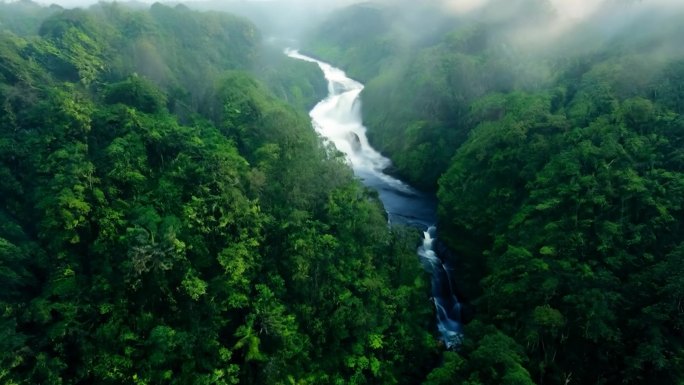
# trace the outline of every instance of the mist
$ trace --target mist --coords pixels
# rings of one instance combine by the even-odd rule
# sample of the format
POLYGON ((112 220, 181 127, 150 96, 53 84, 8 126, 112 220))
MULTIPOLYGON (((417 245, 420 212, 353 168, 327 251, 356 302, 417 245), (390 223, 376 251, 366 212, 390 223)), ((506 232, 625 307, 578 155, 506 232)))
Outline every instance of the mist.
MULTIPOLYGON (((226 11, 248 18, 261 29, 265 37, 293 38, 297 39, 314 32, 332 12, 342 8, 357 5, 380 7, 395 21, 394 31, 407 41, 420 41, 427 35, 451 28, 465 20, 500 25, 510 39, 510 43, 545 49, 559 41, 568 41, 569 34, 587 35, 587 29, 592 32, 591 40, 598 38, 602 41, 620 34, 627 29, 632 29, 636 32, 650 33, 659 27, 658 22, 670 19, 684 11, 684 2, 677 0, 426 0, 418 2, 409 0, 336 0, 330 1, 298 0, 188 0, 160 2, 171 5, 183 3, 194 9, 226 11)), ((40 4, 46 5, 55 4, 65 7, 87 7, 98 2, 94 0, 35 0, 40 4)), ((136 0, 120 3, 141 6, 151 5, 154 0, 136 0)))

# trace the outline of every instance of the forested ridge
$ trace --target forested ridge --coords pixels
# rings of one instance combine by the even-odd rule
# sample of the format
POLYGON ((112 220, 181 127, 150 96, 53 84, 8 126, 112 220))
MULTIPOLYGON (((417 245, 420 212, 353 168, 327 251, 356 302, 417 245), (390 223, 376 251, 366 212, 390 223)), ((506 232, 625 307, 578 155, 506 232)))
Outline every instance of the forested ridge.
POLYGON ((432 318, 427 279, 415 256, 416 232, 389 228, 378 199, 358 182, 337 152, 321 144, 303 110, 326 90, 316 66, 281 57, 272 63, 255 27, 244 19, 216 12, 194 12, 182 5, 171 7, 159 4, 137 10, 118 4, 101 3, 86 10, 41 7, 27 1, 0 4, 0 376, 0 384, 306 384, 418 383, 435 363, 438 345, 431 333, 432 318))
POLYGON ((101 3, 85 10, 44 7, 25 0, 0 4, 0 342, 0 383, 7 384, 638 384, 681 384, 684 380, 684 229, 684 78, 683 13, 678 9, 649 8, 648 2, 612 1, 578 24, 566 26, 546 0, 494 1, 466 16, 437 8, 439 1, 366 3, 340 10, 302 41, 304 50, 346 70, 364 83, 363 112, 372 144, 394 160, 394 173, 424 189, 436 191, 439 202, 439 237, 451 248, 457 291, 468 302, 464 343, 457 351, 445 351, 437 342, 428 280, 415 255, 416 231, 390 227, 376 195, 359 184, 337 151, 321 143, 305 113, 327 90, 316 65, 292 60, 262 42, 261 32, 248 20, 221 12, 195 12, 184 6, 101 3))
POLYGON ((681 384, 684 380, 683 294, 684 290, 684 117, 684 53, 681 9, 650 8, 647 2, 610 2, 579 24, 554 32, 561 22, 550 3, 543 0, 518 0, 509 2, 495 1, 471 14, 455 15, 423 4, 410 7, 364 3, 335 13, 311 34, 305 48, 313 54, 342 66, 350 75, 364 81, 364 117, 372 144, 393 159, 396 173, 426 189, 436 190, 439 198, 439 234, 453 252, 458 289, 474 310, 465 330, 465 343, 458 352, 444 352, 442 364, 427 377, 428 384, 681 384))

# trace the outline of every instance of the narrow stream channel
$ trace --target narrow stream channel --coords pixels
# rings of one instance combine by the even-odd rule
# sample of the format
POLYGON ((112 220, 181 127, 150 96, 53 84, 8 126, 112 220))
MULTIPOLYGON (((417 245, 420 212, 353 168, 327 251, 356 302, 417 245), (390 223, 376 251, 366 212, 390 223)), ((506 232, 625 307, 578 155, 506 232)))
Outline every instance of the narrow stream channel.
POLYGON ((362 84, 350 78, 341 70, 329 64, 301 54, 297 51, 288 49, 284 53, 293 58, 318 64, 328 83, 328 96, 314 107, 309 114, 315 129, 324 139, 333 143, 338 150, 344 153, 355 174, 366 186, 376 190, 385 208, 390 224, 402 224, 423 229, 423 240, 417 251, 420 260, 424 267, 432 275, 432 299, 436 308, 437 326, 442 340, 449 349, 457 348, 462 338, 461 305, 453 291, 451 270, 439 257, 434 250, 437 230, 434 226, 436 219, 436 197, 418 191, 401 181, 383 172, 392 163, 369 145, 362 120, 360 95, 363 88, 362 84))

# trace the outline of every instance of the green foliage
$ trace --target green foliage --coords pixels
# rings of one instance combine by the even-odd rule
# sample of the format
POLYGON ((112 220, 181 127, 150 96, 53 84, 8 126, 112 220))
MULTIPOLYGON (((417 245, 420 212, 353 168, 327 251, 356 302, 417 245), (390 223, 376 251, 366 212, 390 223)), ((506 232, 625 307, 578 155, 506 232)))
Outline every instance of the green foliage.
POLYGON ((8 31, 19 36, 25 36, 36 35, 43 21, 49 16, 62 10, 62 8, 56 4, 46 7, 36 2, 28 0, 21 0, 16 2, 0 2, 0 32, 8 31))
MULTIPOLYGON (((417 186, 427 190, 436 190, 438 178, 448 169, 450 160, 456 149, 466 140, 468 133, 478 122, 469 114, 471 106, 480 97, 497 92, 508 92, 514 89, 532 89, 548 81, 548 70, 534 58, 523 58, 524 54, 513 49, 503 52, 499 47, 508 43, 505 39, 506 31, 515 29, 516 25, 505 26, 489 25, 470 20, 444 16, 442 11, 423 4, 404 4, 402 9, 365 5, 353 6, 332 16, 314 35, 307 47, 315 54, 345 68, 352 77, 357 77, 368 83, 363 93, 364 107, 364 120, 369 129, 369 138, 375 147, 392 158, 395 167, 392 171, 417 186), (426 30, 422 20, 430 20, 432 25, 426 30), (406 17, 406 13, 414 13, 421 17, 406 17)), ((544 14, 543 10, 537 9, 534 13, 544 14)))
POLYGON ((465 329, 469 339, 464 347, 468 353, 445 352, 443 356, 443 365, 433 370, 428 376, 424 384, 429 385, 449 384, 458 383, 473 385, 501 383, 509 384, 530 385, 535 383, 532 379, 528 370, 524 367, 526 360, 522 347, 511 338, 493 328, 484 326, 478 322, 474 322, 465 329))
POLYGON ((427 328, 432 311, 424 296, 428 285, 414 254, 415 233, 389 230, 377 198, 362 187, 345 164, 322 144, 306 115, 276 98, 288 99, 302 109, 320 93, 315 67, 290 65, 292 73, 264 76, 272 89, 302 87, 272 94, 248 72, 258 48, 258 32, 244 20, 216 13, 200 13, 156 4, 146 11, 136 11, 104 2, 90 9, 57 11, 41 24, 40 36, 25 38, 0 33, 0 287, 0 383, 73 384, 157 384, 418 383, 433 358, 434 342, 427 328))
POLYGON ((269 89, 275 95, 300 110, 310 110, 314 105, 327 96, 327 83, 316 64, 293 59, 283 54, 280 50, 267 45, 260 53, 256 70, 256 75, 269 89))
POLYGON ((152 83, 143 78, 137 77, 132 77, 122 82, 112 84, 105 93, 105 102, 110 103, 122 103, 146 113, 159 113, 165 108, 165 95, 159 92, 152 83))
MULTIPOLYGON (((435 25, 419 37, 407 40, 401 31, 411 27, 411 18, 391 17, 398 14, 392 7, 356 6, 336 14, 310 38, 310 51, 341 66, 367 83, 363 93, 364 115, 371 142, 394 160, 394 172, 427 189, 438 188, 440 236, 456 254, 457 288, 475 307, 474 321, 465 327, 466 342, 457 353, 443 353, 442 365, 427 375, 426 384, 542 383, 547 384, 593 383, 600 384, 682 383, 681 301, 682 189, 684 185, 682 91, 681 11, 640 15, 605 34, 605 27, 627 14, 618 6, 565 30, 562 37, 539 36, 557 23, 546 0, 494 1, 466 17, 441 18, 427 11, 435 25), (364 48, 386 38, 396 50, 375 49, 376 57, 364 48), (351 16, 358 21, 358 34, 348 27, 351 16)), ((419 15, 420 5, 403 4, 404 9, 419 15)))
POLYGON ((371 3, 361 3, 343 9, 337 12, 328 20, 320 25, 313 35, 317 36, 304 44, 317 55, 333 62, 357 76, 364 81, 378 75, 382 70, 382 59, 393 54, 400 48, 395 39, 391 38, 392 27, 390 21, 391 17, 383 6, 371 3))
POLYGON ((674 304, 660 296, 665 280, 652 278, 681 241, 682 190, 684 176, 668 143, 678 137, 677 114, 649 99, 646 95, 620 99, 613 79, 620 78, 619 70, 606 71, 604 62, 586 73, 573 97, 556 106, 544 93, 488 97, 473 105, 473 113, 480 122, 454 156, 452 164, 440 181, 440 212, 449 240, 464 256, 462 277, 468 288, 480 283, 482 292, 471 290, 468 295, 477 299, 481 312, 476 318, 494 325, 524 348, 531 364, 526 369, 541 382, 591 381, 599 377, 606 383, 676 382, 682 378, 675 352, 682 349, 675 328, 667 320, 674 304), (653 352, 674 352, 662 355, 653 352))

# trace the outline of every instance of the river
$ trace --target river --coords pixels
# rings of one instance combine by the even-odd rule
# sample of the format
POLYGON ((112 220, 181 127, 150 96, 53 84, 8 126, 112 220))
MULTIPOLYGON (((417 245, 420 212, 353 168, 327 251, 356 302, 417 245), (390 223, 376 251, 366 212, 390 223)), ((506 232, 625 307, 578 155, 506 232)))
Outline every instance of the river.
POLYGON ((435 306, 437 326, 441 339, 448 349, 453 349, 460 345, 462 338, 461 305, 453 291, 452 278, 452 270, 439 257, 435 251, 436 233, 436 200, 434 196, 423 193, 384 172, 392 163, 369 144, 361 113, 361 100, 362 84, 346 76, 345 72, 329 64, 288 49, 284 53, 293 58, 318 64, 328 83, 328 96, 317 104, 309 113, 314 129, 326 140, 333 143, 338 150, 344 153, 356 176, 367 186, 377 191, 386 211, 389 223, 406 225, 420 228, 423 232, 423 239, 417 251, 420 260, 425 269, 431 274, 431 298, 435 306))

